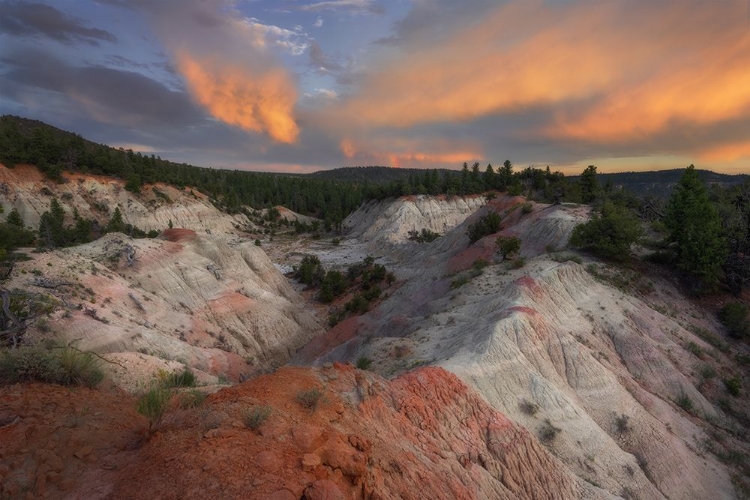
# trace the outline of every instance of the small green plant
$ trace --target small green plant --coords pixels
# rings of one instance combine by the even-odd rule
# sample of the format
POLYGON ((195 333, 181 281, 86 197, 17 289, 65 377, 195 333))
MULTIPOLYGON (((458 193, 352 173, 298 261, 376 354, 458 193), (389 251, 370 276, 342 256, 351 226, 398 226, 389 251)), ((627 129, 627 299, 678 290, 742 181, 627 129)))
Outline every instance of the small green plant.
POLYGON ((692 341, 687 344, 687 348, 691 353, 697 357, 702 359, 704 354, 704 352, 702 348, 695 343, 695 342, 692 341))
POLYGON ((184 409, 194 408, 199 406, 206 400, 207 394, 203 392, 196 389, 191 390, 181 394, 179 402, 181 408, 184 409))
POLYGON ((527 202, 522 205, 522 214, 528 214, 532 212, 534 208, 532 203, 531 202, 527 202))
POLYGON ((168 407, 172 395, 171 391, 162 387, 153 387, 138 399, 136 409, 138 413, 146 417, 149 421, 149 432, 153 432, 159 426, 168 407))
POLYGON ((471 243, 474 243, 483 237, 500 231, 501 227, 500 225, 501 221, 500 215, 495 212, 490 212, 482 217, 476 222, 468 226, 467 234, 471 243))
POLYGON ((526 260, 524 257, 520 257, 511 261, 510 265, 512 269, 519 269, 523 268, 526 264, 526 260))
POLYGON ((182 372, 175 372, 168 375, 164 381, 164 386, 168 388, 183 387, 194 387, 196 384, 196 376, 189 368, 185 368, 182 372))
POLYGON ((323 391, 319 388, 312 388, 312 389, 301 391, 297 393, 296 397, 296 401, 305 408, 311 410, 311 412, 314 412, 323 396, 323 391))
POLYGON ((371 366, 373 361, 369 358, 363 356, 358 359, 356 365, 357 368, 363 370, 368 370, 370 366, 371 366))
POLYGON ((90 387, 95 387, 103 380, 104 374, 101 369, 99 361, 92 353, 80 351, 70 346, 66 346, 59 351, 58 355, 61 371, 59 383, 63 385, 76 385, 90 387))
POLYGON ((736 397, 740 395, 741 387, 741 379, 737 376, 732 377, 734 378, 729 379, 725 379, 724 382, 726 388, 730 395, 736 397))
POLYGON ((717 373, 715 369, 710 365, 703 365, 700 370, 700 375, 703 380, 708 380, 712 379, 717 376, 717 373))
POLYGON ((728 304, 721 309, 719 313, 719 318, 726 328, 731 336, 738 338, 742 338, 747 337, 750 333, 750 326, 749 311, 747 306, 738 302, 734 302, 728 304))
POLYGON ((90 353, 80 351, 70 346, 49 348, 38 346, 28 346, 20 348, 4 350, 0 355, 0 383, 13 383, 34 381, 65 385, 77 385, 91 387, 98 385, 103 379, 104 375, 95 356, 90 353))
POLYGON ((261 245, 261 241, 259 239, 255 239, 254 244, 256 246, 260 247, 261 245))
POLYGON ((269 406, 254 406, 254 407, 245 409, 243 413, 243 421, 246 427, 252 430, 256 430, 259 429, 272 413, 272 408, 269 406))
POLYGON ((692 400, 687 394, 683 393, 675 401, 676 404, 684 410, 689 413, 693 410, 694 406, 692 400))
POLYGON ((530 416, 533 416, 537 414, 540 408, 536 403, 523 399, 519 404, 519 408, 521 411, 523 413, 530 416))

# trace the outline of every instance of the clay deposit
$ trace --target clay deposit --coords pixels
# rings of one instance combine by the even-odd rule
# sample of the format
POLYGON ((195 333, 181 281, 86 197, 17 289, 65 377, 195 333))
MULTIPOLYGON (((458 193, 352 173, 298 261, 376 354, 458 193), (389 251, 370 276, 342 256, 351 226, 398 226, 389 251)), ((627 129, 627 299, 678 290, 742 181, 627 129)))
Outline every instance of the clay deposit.
POLYGON ((174 227, 191 229, 202 233, 225 234, 236 234, 238 230, 253 227, 243 214, 231 216, 221 212, 212 205, 206 196, 197 191, 188 188, 181 190, 171 186, 162 184, 144 186, 138 195, 124 189, 125 182, 110 177, 67 173, 63 173, 64 183, 58 184, 48 180, 33 166, 17 165, 11 170, 0 164, 0 201, 7 214, 13 207, 18 210, 26 225, 37 229, 42 212, 49 210, 51 200, 54 195, 70 219, 67 223, 72 223, 72 215, 75 208, 84 219, 94 219, 105 226, 116 206, 120 208, 124 221, 147 232, 152 230, 161 231, 169 227, 170 221, 174 227))

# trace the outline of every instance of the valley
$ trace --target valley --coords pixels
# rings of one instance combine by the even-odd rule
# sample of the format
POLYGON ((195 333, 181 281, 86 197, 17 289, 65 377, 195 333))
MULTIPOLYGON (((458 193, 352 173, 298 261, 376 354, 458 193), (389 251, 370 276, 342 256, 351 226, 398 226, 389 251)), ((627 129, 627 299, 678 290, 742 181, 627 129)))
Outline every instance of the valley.
POLYGON ((0 200, 7 214, 14 207, 32 227, 55 197, 69 218, 74 211, 105 223, 113 206, 119 207, 125 222, 160 235, 138 240, 116 231, 84 244, 40 252, 28 251, 29 260, 16 262, 4 286, 52 304, 27 327, 24 342, 38 345, 50 340, 101 356, 106 381, 96 390, 31 384, 0 387, 0 424, 3 492, 13 498, 23 492, 66 498, 121 498, 130 496, 134 477, 162 498, 222 497, 285 498, 551 498, 734 498, 743 488, 749 406, 746 395, 728 397, 722 380, 747 377, 748 345, 728 338, 711 305, 686 296, 679 283, 646 259, 620 265, 568 247, 573 228, 591 218, 588 205, 537 203, 520 196, 412 196, 365 203, 343 221, 341 234, 299 233, 282 220, 316 223, 279 206, 275 222, 264 212, 228 215, 191 190, 149 185, 132 194, 117 179, 66 173, 63 185, 47 181, 33 167, 18 165, 0 168, 0 200), (290 276, 306 254, 316 256, 324 270, 346 272, 370 256, 395 276, 357 313, 346 306, 360 292, 351 286, 327 303, 320 302, 318 286, 305 286, 290 276), (196 389, 178 389, 169 409, 153 431, 134 410, 136 398, 164 378, 188 368, 195 377, 196 389), (490 214, 499 214, 502 226, 471 243, 466 233, 490 214), (496 238, 519 238, 521 247, 512 259, 497 253, 496 238), (412 237, 425 229, 439 237, 421 244, 412 237), (316 401, 303 404, 299 395, 313 387, 316 401), (202 404, 184 400, 197 390, 202 404), (260 424, 248 427, 248 411, 260 424))

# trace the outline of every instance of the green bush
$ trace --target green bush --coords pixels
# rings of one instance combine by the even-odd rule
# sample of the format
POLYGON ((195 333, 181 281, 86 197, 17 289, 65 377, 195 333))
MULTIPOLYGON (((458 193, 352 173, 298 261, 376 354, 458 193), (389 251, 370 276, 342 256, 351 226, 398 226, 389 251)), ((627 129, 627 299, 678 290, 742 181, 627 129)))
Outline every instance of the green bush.
POLYGON ((79 351, 71 347, 57 348, 44 348, 36 346, 5 350, 0 355, 0 382, 7 383, 28 382, 33 381, 65 385, 73 385, 93 387, 99 384, 103 380, 104 375, 95 356, 90 353, 79 351))
POLYGON ((316 285, 322 282, 325 272, 320 261, 316 256, 310 255, 303 256, 303 258, 299 266, 295 267, 294 277, 302 283, 309 285, 316 285))
POLYGON ((165 379, 163 383, 164 387, 168 388, 185 387, 194 387, 196 384, 196 376, 190 369, 186 368, 182 371, 169 374, 165 379))
POLYGON ((498 249, 504 260, 505 260, 510 256, 516 254, 520 251, 521 245, 521 240, 516 237, 498 237, 495 242, 498 249))
POLYGON ((548 444, 555 440, 556 436, 561 432, 561 429, 554 426, 549 419, 545 419, 545 420, 539 432, 539 437, 542 442, 548 444))
POLYGON ((194 408, 200 406, 205 400, 208 394, 196 389, 181 393, 180 395, 180 407, 184 409, 194 408))
POLYGON ((680 407, 687 412, 691 412, 694 407, 693 403, 690 397, 686 393, 682 393, 678 399, 674 402, 680 407))
POLYGON ((371 365, 372 365, 372 360, 369 358, 365 357, 361 357, 357 360, 356 367, 359 369, 364 370, 368 370, 371 365))
POLYGON ((730 335, 734 337, 741 338, 747 337, 750 332, 750 322, 748 319, 748 307, 742 303, 736 302, 728 304, 721 309, 718 316, 720 320, 727 329, 730 335))
POLYGON ((152 431, 158 427, 168 407, 172 394, 170 390, 162 387, 154 387, 140 397, 137 402, 136 409, 138 413, 146 417, 149 421, 149 430, 152 431))
POLYGON ((490 212, 468 227, 467 234, 471 244, 486 236, 498 232, 501 228, 500 224, 501 222, 501 216, 495 212, 490 212))
POLYGON ((272 413, 272 408, 269 406, 256 406, 246 409, 243 413, 243 421, 246 427, 252 430, 256 430, 259 429, 272 413))
POLYGON ((725 379, 724 382, 726 388, 730 395, 735 397, 739 396, 741 389, 741 379, 737 376, 730 379, 725 379))
POLYGON ((345 304, 345 308, 346 310, 356 314, 356 313, 365 314, 369 309, 369 303, 367 299, 361 294, 356 294, 350 301, 345 304))
POLYGON ((314 388, 307 390, 298 392, 296 396, 296 401, 305 408, 310 410, 315 411, 323 396, 323 391, 319 388, 314 388))
POLYGON ((642 234, 642 230, 639 219, 625 207, 619 206, 609 202, 603 204, 600 214, 595 214, 590 221, 575 228, 570 239, 570 244, 575 247, 583 248, 603 257, 618 260, 626 260, 630 254, 630 247, 639 240, 642 234))

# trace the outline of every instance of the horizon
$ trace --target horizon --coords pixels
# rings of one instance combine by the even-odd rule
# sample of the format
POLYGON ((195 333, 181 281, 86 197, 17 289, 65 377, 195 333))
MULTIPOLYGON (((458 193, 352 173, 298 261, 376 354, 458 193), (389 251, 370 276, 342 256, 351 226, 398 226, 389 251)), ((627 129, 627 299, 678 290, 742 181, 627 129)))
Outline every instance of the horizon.
POLYGON ((750 172, 750 103, 750 24, 745 0, 728 0, 716 5, 694 0, 596 2, 592 0, 475 0, 457 3, 450 0, 285 0, 130 1, 118 0, 69 0, 65 2, 5 0, 0 5, 0 112, 39 120, 93 141, 202 167, 301 174, 360 165, 379 165, 397 168, 461 168, 463 162, 499 166, 507 158, 518 168, 547 168, 573 176, 594 164, 600 174, 682 169, 693 163, 698 169, 734 175, 750 172))

